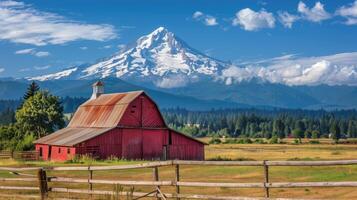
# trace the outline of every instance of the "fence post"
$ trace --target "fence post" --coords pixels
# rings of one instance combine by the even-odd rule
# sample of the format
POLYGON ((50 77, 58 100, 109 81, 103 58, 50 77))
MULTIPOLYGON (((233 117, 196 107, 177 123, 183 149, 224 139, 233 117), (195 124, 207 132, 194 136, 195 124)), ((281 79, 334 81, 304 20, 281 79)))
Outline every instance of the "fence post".
MULTIPOLYGON (((180 176, 179 165, 177 165, 179 164, 175 165, 175 180, 176 184, 180 181, 180 176)), ((176 185, 176 194, 178 196, 180 193, 180 186, 176 185)), ((177 199, 178 200, 181 198, 177 197, 177 199)))
POLYGON ((266 198, 269 198, 270 196, 269 191, 269 187, 267 187, 267 185, 269 182, 269 167, 266 163, 266 160, 263 161, 264 169, 264 180, 265 194, 266 198))
MULTIPOLYGON (((154 167, 153 170, 153 175, 154 181, 159 181, 159 174, 158 167, 154 167)), ((159 199, 160 199, 158 196, 158 190, 156 193, 156 198, 159 199)), ((160 189, 160 186, 156 186, 157 189, 160 189)))
POLYGON ((41 200, 43 200, 47 198, 48 194, 48 189, 47 180, 46 171, 41 168, 40 170, 39 168, 37 175, 39 184, 39 188, 41 197, 41 200))

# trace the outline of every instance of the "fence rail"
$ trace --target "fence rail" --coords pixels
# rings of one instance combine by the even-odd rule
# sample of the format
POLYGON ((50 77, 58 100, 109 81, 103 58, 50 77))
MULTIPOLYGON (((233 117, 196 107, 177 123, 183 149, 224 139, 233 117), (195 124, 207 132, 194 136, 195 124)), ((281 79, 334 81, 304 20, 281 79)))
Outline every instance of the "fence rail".
POLYGON ((30 161, 34 161, 39 160, 39 152, 37 151, 0 151, 0 159, 11 159, 9 158, 20 160, 30 161))
POLYGON ((92 184, 103 184, 129 186, 154 186, 155 190, 149 193, 133 192, 133 196, 139 197, 147 197, 151 196, 160 199, 174 198, 179 199, 183 199, 187 198, 192 199, 251 199, 244 197, 232 197, 192 194, 180 194, 180 187, 213 187, 236 188, 263 188, 265 191, 265 198, 270 198, 270 188, 286 188, 309 187, 357 187, 357 181, 323 182, 270 182, 269 172, 269 168, 275 166, 325 166, 348 165, 357 165, 357 160, 321 161, 191 161, 171 160, 129 165, 107 166, 70 167, 50 167, 44 168, 40 167, 22 168, 0 167, 0 171, 9 171, 15 174, 26 176, 34 176, 17 172, 30 171, 37 171, 37 178, 33 177, 29 178, 0 178, 0 181, 38 181, 38 187, 1 186, 0 189, 15 190, 36 190, 40 191, 41 198, 45 199, 49 192, 64 192, 94 194, 112 194, 112 191, 93 190, 92 184), (180 181, 180 165, 215 166, 262 166, 264 174, 262 182, 252 183, 235 183, 213 182, 192 182, 180 181), (135 169, 141 169, 144 168, 153 168, 153 181, 147 181, 113 180, 105 180, 93 179, 93 171, 135 169), (57 177, 47 177, 46 171, 88 171, 88 179, 57 177), (88 184, 88 190, 84 190, 63 188, 49 187, 48 182, 75 183, 79 183, 88 184), (159 168, 164 166, 174 166, 175 175, 172 180, 159 180, 159 168), (162 193, 160 186, 170 186, 175 187, 175 193, 171 194, 162 193))

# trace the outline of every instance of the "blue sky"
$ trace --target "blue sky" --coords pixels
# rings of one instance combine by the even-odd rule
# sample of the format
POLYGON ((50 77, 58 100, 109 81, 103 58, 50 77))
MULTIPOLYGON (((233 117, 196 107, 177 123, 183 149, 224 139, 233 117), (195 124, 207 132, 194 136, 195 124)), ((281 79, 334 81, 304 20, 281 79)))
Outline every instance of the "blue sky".
POLYGON ((0 77, 20 77, 44 74, 75 65, 94 62, 98 59, 109 56, 118 51, 121 45, 134 41, 139 37, 152 31, 162 25, 185 41, 192 47, 213 57, 238 63, 242 62, 265 59, 293 54, 306 57, 317 56, 323 56, 357 51, 357 4, 353 0, 341 1, 247 1, 236 1, 230 0, 208 1, 120 1, 68 0, 54 1, 38 0, 34 1, 0 1, 0 77))

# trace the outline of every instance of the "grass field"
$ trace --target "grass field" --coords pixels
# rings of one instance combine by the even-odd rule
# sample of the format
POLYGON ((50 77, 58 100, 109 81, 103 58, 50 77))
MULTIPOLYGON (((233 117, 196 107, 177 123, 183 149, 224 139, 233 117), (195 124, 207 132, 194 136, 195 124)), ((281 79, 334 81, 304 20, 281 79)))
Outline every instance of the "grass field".
MULTIPOLYGON (((206 159, 241 160, 326 160, 357 159, 357 145, 333 145, 328 142, 322 142, 322 144, 304 144, 300 145, 282 144, 223 144, 206 146, 206 159)), ((357 181, 357 165, 355 166, 303 167, 271 167, 270 172, 270 181, 275 182, 323 181, 357 181)), ((181 181, 191 181, 232 182, 263 182, 263 171, 262 167, 232 167, 210 166, 205 167, 197 166, 181 166, 181 181)), ((271 189, 271 197, 304 198, 327 199, 357 199, 357 188, 298 188, 296 189, 271 189)), ((264 197, 264 189, 244 189, 222 188, 187 188, 183 187, 181 192, 192 194, 205 194, 235 196, 264 197)), ((98 171, 94 172, 94 179, 123 180, 152 180, 152 169, 136 169, 134 170, 110 171, 98 171)), ((24 163, 11 160, 1 160, 0 166, 16 166, 83 165, 89 165, 88 161, 82 164, 72 164, 48 162, 28 162, 24 163)), ((87 172, 51 172, 50 175, 65 177, 73 177, 88 178, 87 172)), ((164 167, 160 169, 160 180, 172 180, 174 176, 174 171, 173 167, 164 167)), ((95 165, 116 165, 137 163, 142 161, 98 161, 90 164, 95 165)), ((70 183, 68 184, 56 184, 56 186, 87 189, 87 184, 78 184, 70 183)), ((36 183, 20 183, 0 182, 1 185, 15 185, 32 186, 36 183)), ((94 185, 94 189, 101 189, 112 190, 114 186, 94 185)), ((14 177, 16 176, 0 170, 0 177, 14 177)), ((1 194, 13 194, 13 191, 0 191, 0 199, 12 199, 7 197, 1 197, 1 194)), ((136 187, 135 191, 150 191, 151 187, 136 187)), ((163 191, 168 192, 174 192, 173 188, 163 187, 163 191)), ((55 195, 57 196, 68 197, 73 197, 76 195, 70 194, 55 195)), ((108 199, 108 197, 97 197, 100 199, 108 199)), ((16 194, 24 193, 20 191, 16 194)))

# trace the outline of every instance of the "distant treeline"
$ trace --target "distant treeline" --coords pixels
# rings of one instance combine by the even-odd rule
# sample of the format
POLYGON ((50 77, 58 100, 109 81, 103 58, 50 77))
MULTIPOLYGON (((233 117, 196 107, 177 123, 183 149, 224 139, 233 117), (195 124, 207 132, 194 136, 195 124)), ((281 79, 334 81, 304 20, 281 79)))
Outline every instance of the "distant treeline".
POLYGON ((330 111, 320 110, 278 109, 267 110, 257 109, 223 109, 207 111, 190 111, 178 108, 175 109, 164 109, 163 114, 166 121, 171 127, 191 135, 199 137, 206 136, 216 136, 243 137, 266 138, 276 137, 283 138, 287 137, 304 138, 302 137, 312 138, 327 137, 331 136, 335 139, 346 137, 357 138, 357 110, 346 110, 330 111))
MULTIPOLYGON (((22 101, 21 99, 17 100, 0 100, 0 125, 4 125, 12 123, 15 121, 15 110, 21 105, 22 101)), ((68 97, 60 98, 61 104, 63 107, 64 113, 73 113, 78 107, 80 105, 87 100, 86 98, 68 97)))

